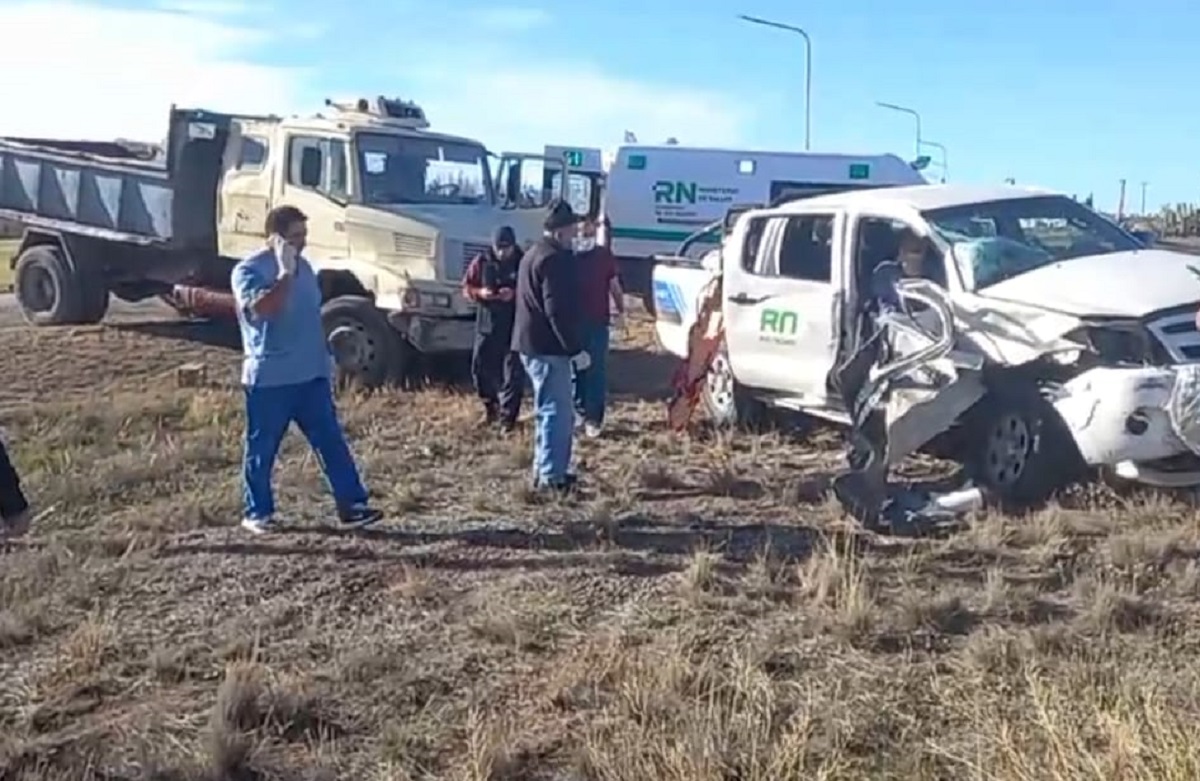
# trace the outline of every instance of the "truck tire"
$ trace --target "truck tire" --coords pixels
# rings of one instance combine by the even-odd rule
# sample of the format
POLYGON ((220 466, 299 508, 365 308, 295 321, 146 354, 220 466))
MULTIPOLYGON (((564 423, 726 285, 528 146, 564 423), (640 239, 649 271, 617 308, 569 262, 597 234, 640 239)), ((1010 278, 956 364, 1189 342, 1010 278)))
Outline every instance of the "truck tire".
POLYGON ((326 336, 337 361, 337 378, 340 383, 351 382, 369 389, 379 388, 389 383, 404 372, 411 348, 391 326, 383 312, 379 310, 371 299, 363 296, 347 295, 330 299, 322 306, 322 321, 326 336))
POLYGON ((36 245, 27 248, 21 253, 16 264, 14 276, 14 289, 24 317, 33 326, 46 326, 78 324, 86 313, 78 282, 61 250, 54 245, 36 245))
POLYGON ((756 428, 762 425, 766 418, 766 407, 737 382, 733 375, 726 346, 722 344, 713 359, 705 378, 702 394, 703 405, 711 422, 719 428, 756 428))
POLYGON ((995 495, 1003 509, 1014 512, 1022 512, 1042 505, 1058 491, 1080 478, 1086 469, 1069 431, 1050 403, 1032 386, 991 391, 966 414, 966 467, 970 476, 995 495))
POLYGON ((101 273, 85 275, 81 274, 77 276, 78 292, 80 303, 80 315, 79 324, 96 324, 101 322, 107 314, 110 301, 110 292, 101 273))

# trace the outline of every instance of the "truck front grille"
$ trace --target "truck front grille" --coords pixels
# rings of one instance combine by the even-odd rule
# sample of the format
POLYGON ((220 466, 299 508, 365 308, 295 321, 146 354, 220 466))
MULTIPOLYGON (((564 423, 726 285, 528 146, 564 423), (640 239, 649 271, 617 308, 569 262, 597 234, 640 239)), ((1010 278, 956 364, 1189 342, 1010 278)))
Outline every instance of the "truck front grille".
POLYGON ((434 255, 432 239, 398 232, 393 234, 393 243, 395 252, 399 254, 425 258, 434 255))

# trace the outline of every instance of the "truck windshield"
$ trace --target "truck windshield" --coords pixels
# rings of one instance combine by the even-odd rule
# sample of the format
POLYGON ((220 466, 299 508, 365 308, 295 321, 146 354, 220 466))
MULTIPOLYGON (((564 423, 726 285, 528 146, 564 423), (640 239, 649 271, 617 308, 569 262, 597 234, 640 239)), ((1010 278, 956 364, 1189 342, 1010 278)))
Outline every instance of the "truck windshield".
POLYGON ((1068 197, 1051 195, 983 202, 925 211, 923 215, 935 232, 953 248, 955 259, 978 290, 1043 266, 1080 257, 1142 249, 1136 240, 1107 220, 1068 197))
POLYGON ((356 137, 356 153, 364 203, 376 205, 409 204, 483 204, 492 202, 493 196, 485 149, 481 145, 457 141, 375 133, 359 133, 356 137))

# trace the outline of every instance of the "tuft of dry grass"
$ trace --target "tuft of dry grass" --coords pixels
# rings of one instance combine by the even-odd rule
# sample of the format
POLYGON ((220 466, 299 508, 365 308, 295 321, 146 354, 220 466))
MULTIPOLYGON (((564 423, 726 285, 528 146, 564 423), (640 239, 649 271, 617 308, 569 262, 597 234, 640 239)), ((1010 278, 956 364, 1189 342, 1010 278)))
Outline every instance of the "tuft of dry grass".
POLYGON ((465 389, 434 387, 418 393, 343 394, 339 404, 357 456, 388 521, 371 532, 350 536, 330 528, 332 508, 318 465, 299 435, 290 433, 277 468, 277 501, 289 524, 279 535, 249 539, 238 530, 241 419, 234 353, 120 328, 0 332, 18 381, 0 390, 0 425, 42 514, 31 536, 0 551, 0 779, 159 781, 568 778, 589 781, 786 779, 1173 780, 1200 778, 1200 634, 1200 518, 1191 504, 1167 496, 1120 496, 1099 487, 1021 519, 985 513, 948 539, 885 539, 857 531, 826 496, 829 476, 839 463, 840 436, 827 430, 670 435, 662 422, 661 392, 673 367, 654 354, 644 321, 614 354, 612 423, 606 438, 578 443, 583 492, 566 501, 528 494, 529 430, 505 436, 479 429, 477 403, 465 389), (201 386, 180 388, 170 378, 183 362, 205 365, 201 386))

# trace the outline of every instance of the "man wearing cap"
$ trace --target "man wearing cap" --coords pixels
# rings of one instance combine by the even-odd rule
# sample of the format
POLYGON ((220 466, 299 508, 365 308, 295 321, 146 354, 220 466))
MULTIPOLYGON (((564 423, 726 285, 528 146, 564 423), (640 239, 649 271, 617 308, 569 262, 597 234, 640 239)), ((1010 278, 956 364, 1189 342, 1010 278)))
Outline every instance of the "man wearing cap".
POLYGON ((517 247, 515 233, 510 226, 502 226, 496 232, 491 247, 472 259, 463 278, 463 296, 477 303, 475 333, 472 358, 472 372, 475 388, 485 407, 485 425, 491 425, 499 422, 504 430, 513 430, 518 416, 526 377, 519 356, 512 348, 517 276, 522 251, 517 247))
POLYGON ((580 219, 566 202, 558 200, 552 204, 543 225, 544 235, 527 250, 520 264, 518 276, 512 349, 518 353, 533 385, 535 421, 533 472, 535 489, 569 492, 575 485, 575 476, 569 472, 574 436, 573 372, 587 370, 591 360, 582 347, 581 318, 578 283, 571 246, 580 219))

